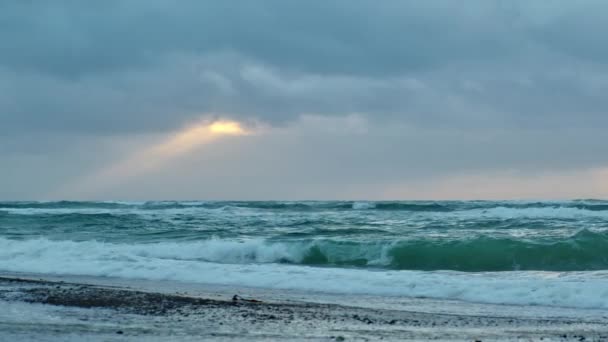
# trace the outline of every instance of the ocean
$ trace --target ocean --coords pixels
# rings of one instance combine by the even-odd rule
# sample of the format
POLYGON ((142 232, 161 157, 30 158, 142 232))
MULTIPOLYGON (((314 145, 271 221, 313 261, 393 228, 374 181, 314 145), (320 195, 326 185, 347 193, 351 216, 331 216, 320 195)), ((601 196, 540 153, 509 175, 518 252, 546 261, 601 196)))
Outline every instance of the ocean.
POLYGON ((594 200, 563 201, 231 201, 67 202, 0 202, 0 272, 48 275, 90 276, 299 291, 314 293, 439 299, 492 304, 535 305, 591 309, 608 309, 608 201, 594 200))

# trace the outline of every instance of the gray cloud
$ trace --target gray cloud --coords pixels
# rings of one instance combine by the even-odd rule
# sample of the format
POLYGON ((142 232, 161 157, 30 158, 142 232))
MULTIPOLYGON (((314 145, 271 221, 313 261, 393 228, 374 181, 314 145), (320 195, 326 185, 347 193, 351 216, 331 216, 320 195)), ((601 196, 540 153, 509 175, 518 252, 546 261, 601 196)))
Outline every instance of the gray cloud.
POLYGON ((28 126, 32 129, 106 131, 171 129, 203 113, 214 112, 228 115, 256 117, 273 122, 289 121, 303 113, 342 114, 357 112, 426 124, 453 124, 475 118, 497 116, 498 122, 537 121, 550 117, 567 120, 572 112, 603 122, 600 114, 607 103, 603 98, 607 83, 600 33, 605 22, 602 2, 534 4, 521 1, 468 1, 462 4, 449 1, 386 1, 381 6, 371 1, 268 1, 263 3, 188 1, 178 4, 167 1, 126 2, 114 1, 86 4, 77 1, 41 2, 8 1, 0 4, 0 66, 1 84, 0 107, 5 128, 28 126))
MULTIPOLYGON (((307 145, 301 140, 291 141, 290 154, 309 157, 302 162, 313 163, 316 150, 334 151, 324 159, 327 182, 350 181, 340 173, 340 166, 348 165, 352 182, 383 178, 397 182, 400 177, 422 177, 441 173, 508 168, 542 170, 603 166, 608 162, 602 152, 602 127, 608 126, 608 52, 601 34, 608 29, 608 4, 601 0, 536 2, 526 1, 366 1, 360 0, 310 1, 272 0, 261 2, 235 1, 106 1, 91 3, 67 0, 50 2, 4 1, 0 4, 0 156, 16 165, 4 174, 14 196, 25 183, 20 181, 18 169, 33 169, 63 163, 46 183, 61 183, 64 175, 75 176, 111 160, 116 151, 104 151, 105 139, 123 140, 136 135, 166 134, 205 117, 231 118, 248 122, 261 121, 276 127, 296 126, 303 115, 342 118, 354 113, 370 122, 370 131, 363 136, 344 138, 311 134, 315 144, 307 145), (340 139, 349 139, 358 152, 349 157, 340 139), (341 153, 340 162, 332 167, 333 155, 341 153), (410 131, 391 131, 392 127, 409 127, 410 131), (409 146, 394 151, 392 146, 409 146)), ((280 159, 301 167, 284 171, 298 176, 297 170, 315 171, 279 152, 280 159)), ((256 141, 260 149, 274 149, 279 142, 256 141)))
POLYGON ((266 1, 262 3, 227 1, 222 2, 198 1, 175 2, 154 0, 129 2, 111 1, 90 4, 74 1, 43 3, 16 1, 2 3, 3 62, 10 66, 43 71, 66 77, 76 77, 83 74, 128 68, 138 68, 174 53, 193 53, 204 54, 215 51, 230 51, 274 65, 311 73, 394 74, 444 63, 453 60, 482 60, 517 53, 513 49, 522 37, 514 29, 512 16, 500 2, 470 1, 464 5, 446 1, 427 2, 387 1, 381 5, 368 1, 266 1))

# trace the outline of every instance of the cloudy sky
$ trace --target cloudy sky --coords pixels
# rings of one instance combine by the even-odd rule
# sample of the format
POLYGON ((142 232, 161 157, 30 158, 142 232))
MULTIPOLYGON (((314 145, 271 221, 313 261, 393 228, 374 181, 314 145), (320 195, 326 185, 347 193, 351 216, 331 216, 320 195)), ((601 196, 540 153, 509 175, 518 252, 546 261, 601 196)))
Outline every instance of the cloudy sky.
POLYGON ((379 199, 608 198, 608 43, 608 2, 602 0, 556 1, 347 0, 181 1, 141 0, 119 1, 0 1, 0 200, 69 199, 379 199))

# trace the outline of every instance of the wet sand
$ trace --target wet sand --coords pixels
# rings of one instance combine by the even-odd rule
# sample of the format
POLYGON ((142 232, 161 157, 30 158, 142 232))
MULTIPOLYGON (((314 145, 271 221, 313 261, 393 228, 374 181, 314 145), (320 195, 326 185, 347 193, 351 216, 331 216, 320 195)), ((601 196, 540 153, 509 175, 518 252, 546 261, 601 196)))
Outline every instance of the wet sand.
POLYGON ((463 312, 449 313, 416 311, 411 305, 408 309, 367 307, 360 302, 338 298, 331 303, 307 302, 295 295, 293 300, 289 300, 289 292, 274 296, 271 291, 260 291, 258 296, 246 289, 231 288, 220 291, 194 294, 186 291, 156 291, 152 288, 135 288, 119 285, 98 284, 27 277, 1 276, 0 281, 0 307, 4 308, 0 314, 0 340, 75 341, 117 341, 134 340, 139 341, 258 340, 355 341, 369 340, 522 341, 608 341, 608 318, 600 312, 596 315, 588 317, 535 316, 527 307, 506 308, 503 313, 500 306, 492 306, 491 310, 469 310, 474 305, 450 303, 454 307, 461 307, 463 312), (242 296, 233 301, 233 293, 242 296))

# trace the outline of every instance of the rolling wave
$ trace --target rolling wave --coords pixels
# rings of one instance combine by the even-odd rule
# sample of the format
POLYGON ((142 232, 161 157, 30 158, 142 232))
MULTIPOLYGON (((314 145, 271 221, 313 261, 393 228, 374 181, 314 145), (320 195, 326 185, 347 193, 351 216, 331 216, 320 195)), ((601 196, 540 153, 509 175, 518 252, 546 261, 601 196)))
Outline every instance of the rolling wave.
POLYGON ((608 269, 608 234, 583 230, 568 238, 557 240, 520 240, 508 238, 480 237, 462 240, 408 240, 367 242, 326 239, 308 239, 280 241, 264 239, 235 240, 231 239, 216 239, 128 244, 91 241, 56 241, 44 239, 16 240, 0 239, 0 260, 10 261, 11 255, 30 256, 34 260, 44 251, 50 248, 73 250, 75 255, 95 250, 110 254, 157 259, 194 260, 209 262, 234 264, 275 263, 337 267, 353 267, 404 270, 448 270, 470 272, 489 272, 526 270, 559 271, 583 271, 608 269))
MULTIPOLYGON (((267 241, 211 241, 194 243, 114 244, 92 241, 54 241, 46 239, 26 240, 11 240, 0 238, 0 270, 12 272, 28 272, 44 274, 82 275, 194 282, 210 284, 318 291, 333 293, 363 294, 436 298, 503 304, 541 305, 608 309, 608 273, 602 271, 590 272, 537 272, 531 271, 468 273, 450 271, 380 270, 299 266, 276 262, 304 260, 312 247, 322 249, 322 245, 301 245, 300 250, 291 244, 271 243, 267 241), (208 262, 209 259, 223 262, 208 262)), ((369 257, 370 245, 365 248, 352 246, 351 257, 369 257)), ((574 239, 594 238, 587 231, 574 239)), ((332 257, 344 257, 345 251, 336 251, 332 257)))

